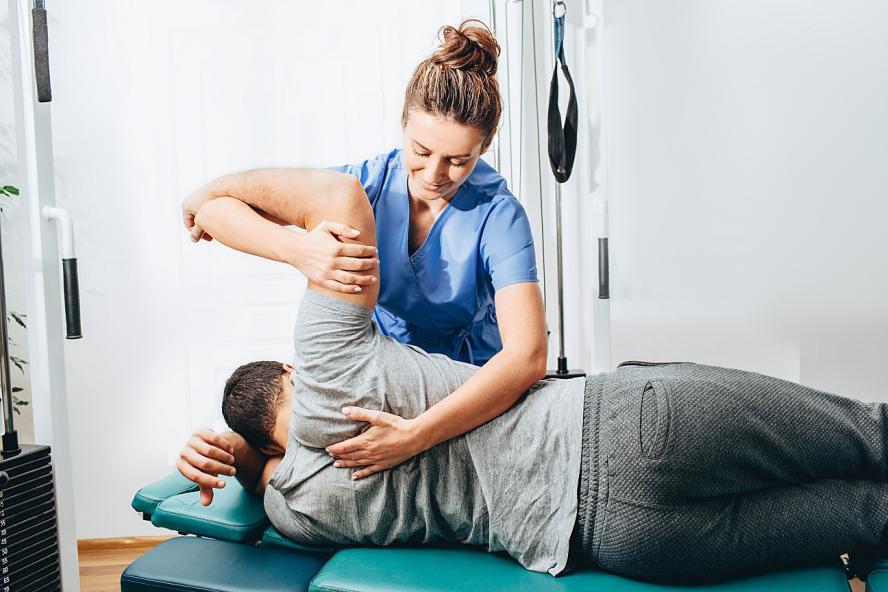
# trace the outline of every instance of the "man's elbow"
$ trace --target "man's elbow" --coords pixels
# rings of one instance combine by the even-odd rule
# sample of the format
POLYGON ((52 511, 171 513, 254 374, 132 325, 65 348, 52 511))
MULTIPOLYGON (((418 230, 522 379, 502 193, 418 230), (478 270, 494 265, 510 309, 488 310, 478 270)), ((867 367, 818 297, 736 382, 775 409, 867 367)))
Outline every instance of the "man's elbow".
POLYGON ((366 193, 360 181, 355 176, 343 173, 340 173, 333 196, 338 207, 343 208, 349 211, 359 211, 366 207, 372 213, 366 193))
MULTIPOLYGON (((324 213, 320 216, 326 220, 344 223, 361 230, 374 228, 374 218, 373 211, 366 193, 361 183, 356 177, 339 172, 339 177, 328 199, 324 205, 324 213)), ((365 241, 359 238, 360 243, 365 241)))

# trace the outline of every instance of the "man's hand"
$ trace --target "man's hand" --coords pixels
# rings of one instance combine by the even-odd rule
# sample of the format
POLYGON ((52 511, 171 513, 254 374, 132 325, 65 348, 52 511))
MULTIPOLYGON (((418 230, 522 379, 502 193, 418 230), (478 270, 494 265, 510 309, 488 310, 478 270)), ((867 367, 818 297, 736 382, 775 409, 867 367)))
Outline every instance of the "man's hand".
POLYGON ((201 206, 214 197, 203 188, 201 188, 189 195, 181 204, 183 222, 187 231, 191 234, 191 240, 196 243, 202 239, 208 241, 212 241, 212 236, 205 232, 200 226, 195 223, 195 218, 201 206))
POLYGON ((180 473, 188 479, 198 484, 200 488, 200 500, 202 505, 207 506, 213 501, 213 488, 221 488, 225 487, 225 482, 219 479, 217 475, 235 475, 235 460, 233 444, 226 439, 226 434, 216 434, 211 428, 202 428, 195 431, 180 452, 177 467, 180 473))
POLYGON ((341 411, 351 420, 370 423, 371 427, 359 435, 326 448, 327 452, 336 458, 334 466, 338 468, 363 467, 352 474, 352 479, 360 479, 390 468, 402 463, 425 449, 416 430, 415 420, 405 419, 393 414, 356 407, 346 407, 341 411))

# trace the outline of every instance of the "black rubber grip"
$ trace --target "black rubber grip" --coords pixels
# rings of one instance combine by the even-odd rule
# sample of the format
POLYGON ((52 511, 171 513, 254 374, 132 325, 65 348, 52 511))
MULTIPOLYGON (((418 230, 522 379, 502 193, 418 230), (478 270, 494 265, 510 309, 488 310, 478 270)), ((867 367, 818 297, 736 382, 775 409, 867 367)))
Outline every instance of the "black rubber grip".
POLYGON ((52 100, 49 65, 47 14, 44 8, 32 8, 32 25, 35 72, 38 102, 44 103, 52 100))
POLYGON ((608 242, 608 238, 598 238, 599 267, 599 299, 609 299, 609 267, 608 242))
POLYGON ((64 294, 67 337, 69 339, 77 339, 82 337, 80 315, 79 288, 79 283, 76 258, 62 259, 63 269, 64 294))

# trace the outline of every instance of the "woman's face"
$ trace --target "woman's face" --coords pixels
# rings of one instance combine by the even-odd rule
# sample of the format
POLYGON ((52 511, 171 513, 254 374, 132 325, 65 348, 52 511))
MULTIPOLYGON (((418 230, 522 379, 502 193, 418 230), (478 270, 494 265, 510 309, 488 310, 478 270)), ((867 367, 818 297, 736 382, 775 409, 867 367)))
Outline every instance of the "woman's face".
POLYGON ((481 154, 484 136, 478 128, 463 125, 448 119, 417 110, 409 111, 404 131, 403 157, 408 176, 408 188, 412 197, 428 201, 449 200, 471 174, 481 154))

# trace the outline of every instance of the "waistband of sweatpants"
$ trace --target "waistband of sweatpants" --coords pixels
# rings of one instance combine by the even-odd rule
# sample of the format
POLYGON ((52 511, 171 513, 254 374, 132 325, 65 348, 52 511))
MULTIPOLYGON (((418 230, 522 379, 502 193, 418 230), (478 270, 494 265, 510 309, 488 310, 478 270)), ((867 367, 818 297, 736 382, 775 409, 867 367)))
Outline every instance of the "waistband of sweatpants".
POLYGON ((599 484, 599 415, 602 391, 606 373, 587 377, 585 389, 583 417, 581 461, 578 491, 578 507, 577 518, 572 537, 572 553, 586 558, 593 557, 591 553, 599 484))

